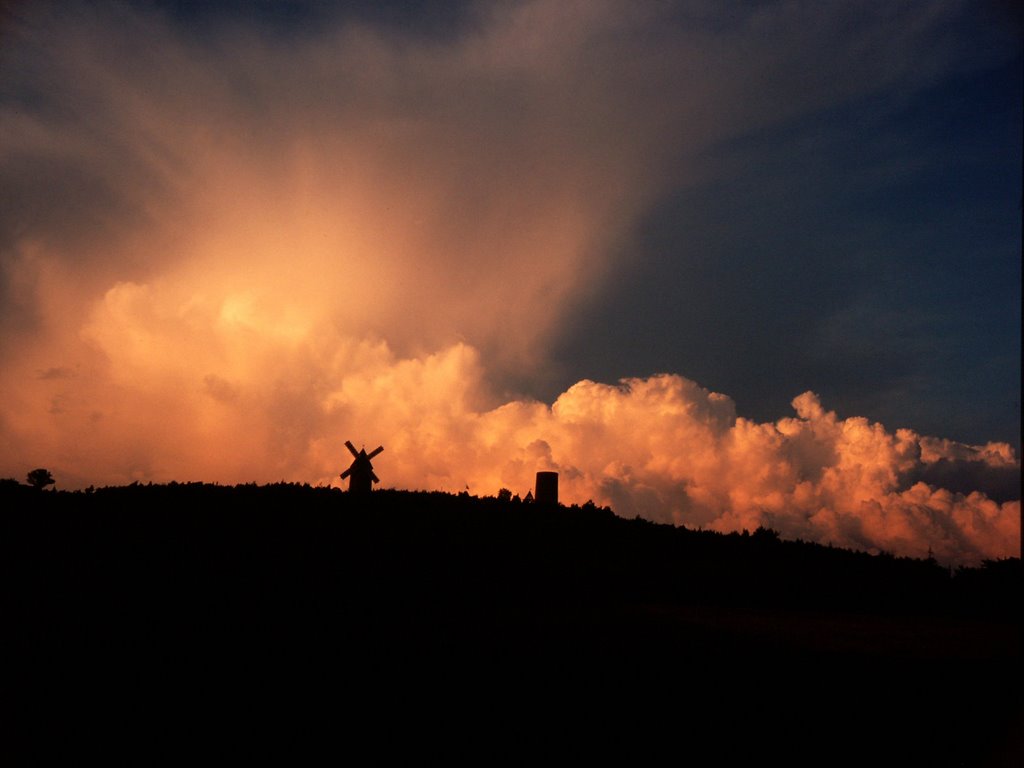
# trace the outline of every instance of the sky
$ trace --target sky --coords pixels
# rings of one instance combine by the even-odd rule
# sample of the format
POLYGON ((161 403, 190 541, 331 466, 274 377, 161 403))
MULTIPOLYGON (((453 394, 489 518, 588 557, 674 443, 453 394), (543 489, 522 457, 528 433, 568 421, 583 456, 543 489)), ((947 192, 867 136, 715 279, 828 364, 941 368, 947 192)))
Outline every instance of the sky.
POLYGON ((384 487, 526 495, 538 470, 558 470, 562 502, 608 504, 620 515, 721 531, 770 527, 791 538, 966 564, 1020 553, 1020 463, 1022 20, 1010 2, 570 2, 72 2, 5 2, 0 15, 0 476, 19 478, 41 465, 66 489, 149 481, 296 482, 336 485, 351 459, 343 442, 386 449, 373 463, 384 487))

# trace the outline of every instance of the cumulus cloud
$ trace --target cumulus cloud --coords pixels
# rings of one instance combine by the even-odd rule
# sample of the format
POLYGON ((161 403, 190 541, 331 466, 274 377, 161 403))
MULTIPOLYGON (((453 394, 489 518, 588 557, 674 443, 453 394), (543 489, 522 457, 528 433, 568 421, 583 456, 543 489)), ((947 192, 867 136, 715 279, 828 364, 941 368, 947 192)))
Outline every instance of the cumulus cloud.
MULTIPOLYGON (((946 562, 974 562, 985 557, 1005 557, 1017 554, 1020 528, 1020 499, 997 502, 980 492, 959 493, 912 479, 937 463, 964 461, 1021 472, 1008 445, 971 446, 932 440, 902 428, 893 433, 860 417, 841 419, 823 408, 815 394, 807 392, 792 401, 798 417, 760 424, 736 416, 732 401, 678 376, 665 375, 646 379, 624 380, 618 387, 583 381, 564 393, 549 410, 533 408, 526 414, 548 450, 535 467, 561 470, 565 492, 574 501, 587 497, 614 507, 619 514, 722 531, 771 527, 789 537, 876 551, 881 550, 923 557, 930 551, 946 562)), ((523 440, 506 448, 508 456, 527 446, 523 440)), ((501 409, 485 416, 485 421, 505 420, 501 409)), ((516 429, 521 429, 522 412, 514 409, 516 429)), ((530 463, 523 454, 512 467, 530 463)))
POLYGON ((1013 554, 1019 537, 1019 505, 1000 484, 1020 470, 1009 445, 964 446, 829 413, 810 392, 795 399, 796 418, 757 424, 737 416, 733 401, 676 375, 631 379, 615 387, 582 380, 548 404, 505 396, 502 382, 544 373, 549 342, 582 299, 614 274, 629 232, 667 184, 700 177, 703 155, 713 143, 906 77, 926 82, 950 54, 935 42, 936 14, 912 9, 895 29, 883 13, 844 19, 787 3, 721 19, 699 5, 541 2, 479 4, 454 40, 438 41, 341 21, 285 38, 229 24, 197 39, 155 12, 122 4, 40 5, 9 23, 0 70, 0 297, 0 392, 0 472, 19 477, 27 466, 48 466, 66 487, 148 480, 335 482, 346 462, 343 440, 385 445, 378 472, 390 486, 494 493, 502 485, 524 493, 539 468, 559 470, 563 500, 608 503, 622 514, 724 530, 770 525, 790 537, 964 560, 1013 554), (808 67, 830 45, 834 70, 808 67))

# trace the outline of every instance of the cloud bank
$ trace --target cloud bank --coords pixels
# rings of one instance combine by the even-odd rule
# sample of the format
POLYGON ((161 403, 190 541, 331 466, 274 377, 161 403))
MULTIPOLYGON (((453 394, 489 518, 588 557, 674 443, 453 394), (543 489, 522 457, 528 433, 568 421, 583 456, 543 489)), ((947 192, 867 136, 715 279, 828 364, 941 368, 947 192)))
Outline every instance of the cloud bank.
POLYGON ((454 40, 437 40, 345 21, 285 38, 245 25, 194 37, 157 12, 119 4, 42 7, 9 23, 0 84, 2 206, 0 472, 18 478, 33 466, 48 466, 65 488, 146 480, 334 482, 347 463, 344 439, 387 446, 377 471, 389 486, 493 493, 503 486, 524 494, 538 469, 559 470, 563 501, 609 503, 618 513, 725 531, 769 525, 789 537, 966 562, 1018 553, 1020 508, 1008 494, 1021 469, 1009 445, 966 446, 827 412, 810 392, 793 401, 798 416, 760 425, 738 417, 731 400, 674 374, 627 380, 614 387, 581 380, 549 405, 509 394, 510 382, 544 375, 551 341, 579 303, 615 274, 631 229, 668 183, 705 174, 702 155, 714 142, 905 79, 924 82, 949 63, 934 10, 908 10, 897 27, 884 12, 839 17, 796 5, 769 6, 735 18, 714 17, 699 5, 535 2, 476 6, 454 40), (838 46, 824 71, 807 67, 824 45, 838 46))

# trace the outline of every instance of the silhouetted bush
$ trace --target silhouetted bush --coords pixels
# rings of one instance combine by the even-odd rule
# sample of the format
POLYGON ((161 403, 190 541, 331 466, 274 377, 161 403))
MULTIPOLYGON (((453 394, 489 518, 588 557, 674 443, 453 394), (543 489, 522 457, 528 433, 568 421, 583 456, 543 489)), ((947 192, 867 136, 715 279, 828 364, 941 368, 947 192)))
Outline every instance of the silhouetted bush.
POLYGON ((49 485, 54 485, 55 481, 51 473, 46 468, 38 468, 30 471, 27 475, 28 484, 37 490, 41 490, 49 485))

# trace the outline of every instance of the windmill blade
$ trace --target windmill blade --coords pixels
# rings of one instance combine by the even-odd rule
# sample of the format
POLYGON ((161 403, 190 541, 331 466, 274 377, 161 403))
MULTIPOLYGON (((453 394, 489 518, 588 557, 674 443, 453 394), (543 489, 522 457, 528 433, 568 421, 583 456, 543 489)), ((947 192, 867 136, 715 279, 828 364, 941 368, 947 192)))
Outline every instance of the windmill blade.
POLYGON ((370 453, 369 453, 367 458, 372 459, 384 450, 383 446, 379 446, 379 447, 375 449, 370 453))
POLYGON ((378 477, 371 470, 370 472, 370 476, 373 482, 375 483, 379 483, 380 481, 378 477))
POLYGON ((354 457, 358 457, 358 453, 351 442, 346 440, 345 445, 354 457))
POLYGON ((340 476, 342 480, 346 479, 351 473, 352 471, 352 467, 350 467, 350 468, 344 471, 340 476))

